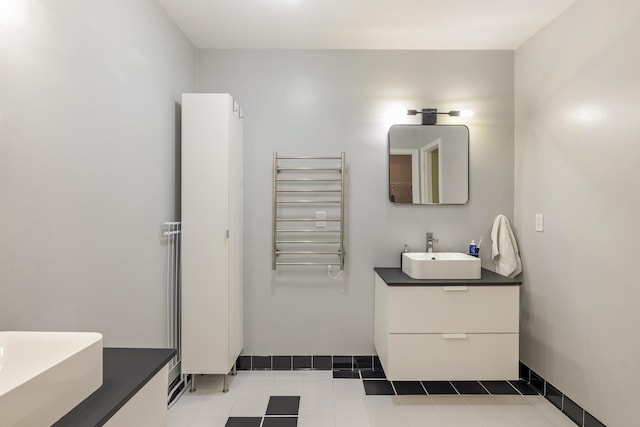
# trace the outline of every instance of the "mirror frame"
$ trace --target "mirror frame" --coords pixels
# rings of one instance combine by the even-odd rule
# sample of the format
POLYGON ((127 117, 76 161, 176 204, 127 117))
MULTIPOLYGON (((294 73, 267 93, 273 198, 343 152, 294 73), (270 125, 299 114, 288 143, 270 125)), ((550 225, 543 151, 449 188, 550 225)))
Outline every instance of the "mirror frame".
POLYGON ((394 124, 389 127, 387 134, 387 181, 386 190, 389 202, 394 205, 401 206, 424 206, 457 205, 464 205, 469 203, 470 199, 470 171, 471 167, 470 136, 470 131, 467 125, 461 124, 440 124, 432 125, 410 124, 394 124), (391 194, 390 190, 391 180, 391 163, 390 159, 391 153, 391 129, 395 126, 399 126, 422 127, 426 126, 433 127, 464 127, 467 131, 467 178, 466 186, 467 199, 463 202, 427 203, 399 203, 391 200, 391 194))

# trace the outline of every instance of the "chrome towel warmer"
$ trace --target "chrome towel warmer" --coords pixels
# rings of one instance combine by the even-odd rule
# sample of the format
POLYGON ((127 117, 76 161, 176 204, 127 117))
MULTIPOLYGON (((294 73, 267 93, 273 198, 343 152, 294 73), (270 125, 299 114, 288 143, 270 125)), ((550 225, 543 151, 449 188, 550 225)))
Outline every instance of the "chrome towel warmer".
POLYGON ((272 269, 276 270, 277 266, 339 266, 340 271, 344 270, 345 264, 344 238, 345 232, 345 152, 338 157, 290 157, 278 156, 277 152, 273 154, 272 269))

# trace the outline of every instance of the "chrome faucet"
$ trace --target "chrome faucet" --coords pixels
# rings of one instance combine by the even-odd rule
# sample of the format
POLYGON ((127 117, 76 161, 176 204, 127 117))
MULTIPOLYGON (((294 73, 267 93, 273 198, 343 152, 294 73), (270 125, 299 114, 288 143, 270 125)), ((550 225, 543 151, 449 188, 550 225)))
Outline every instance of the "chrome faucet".
POLYGON ((435 244, 438 240, 434 238, 433 233, 431 232, 427 232, 426 235, 426 251, 429 253, 433 252, 434 242, 435 244))

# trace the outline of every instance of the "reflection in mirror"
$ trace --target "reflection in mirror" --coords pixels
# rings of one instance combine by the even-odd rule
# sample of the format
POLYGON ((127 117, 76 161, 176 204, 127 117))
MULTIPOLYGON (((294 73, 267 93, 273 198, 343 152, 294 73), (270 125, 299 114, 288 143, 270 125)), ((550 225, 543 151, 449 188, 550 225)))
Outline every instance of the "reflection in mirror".
POLYGON ((389 198, 393 203, 406 204, 466 204, 469 196, 468 186, 469 168, 469 130, 463 125, 393 125, 389 131, 389 198))

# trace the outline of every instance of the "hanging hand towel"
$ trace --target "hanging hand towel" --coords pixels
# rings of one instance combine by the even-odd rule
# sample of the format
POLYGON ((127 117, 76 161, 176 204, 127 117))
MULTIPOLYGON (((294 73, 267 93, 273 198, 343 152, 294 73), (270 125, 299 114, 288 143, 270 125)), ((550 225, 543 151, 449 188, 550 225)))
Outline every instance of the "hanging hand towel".
POLYGON ((492 244, 492 259, 496 267, 496 272, 504 276, 512 278, 522 272, 522 265, 517 244, 508 220, 506 216, 502 215, 498 215, 494 222, 491 234, 492 244))

